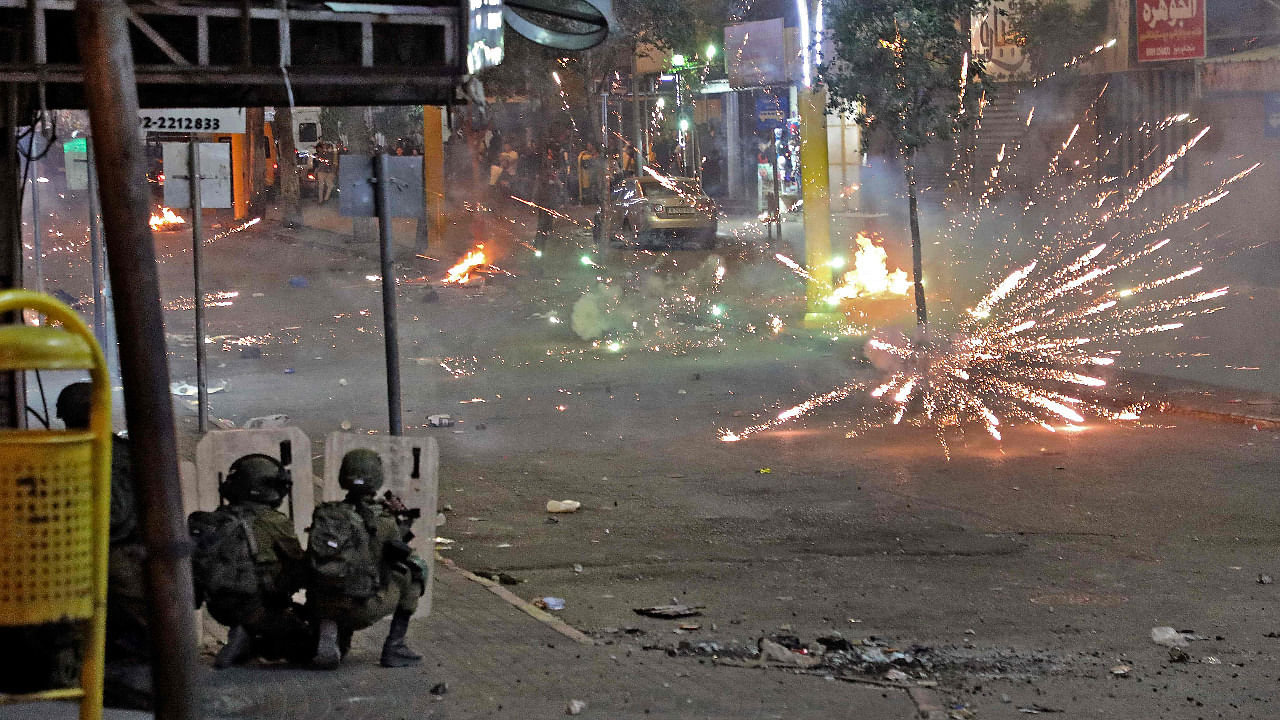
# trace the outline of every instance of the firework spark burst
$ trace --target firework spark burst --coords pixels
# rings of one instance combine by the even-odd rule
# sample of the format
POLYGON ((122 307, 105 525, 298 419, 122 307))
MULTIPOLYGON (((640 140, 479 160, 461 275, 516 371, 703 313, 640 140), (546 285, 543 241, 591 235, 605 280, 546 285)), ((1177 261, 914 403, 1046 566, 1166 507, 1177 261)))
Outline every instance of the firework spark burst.
MULTIPOLYGON (((876 331, 865 347, 868 358, 888 376, 881 381, 845 383, 745 428, 720 430, 720 440, 735 443, 856 395, 862 397, 848 434, 904 423, 933 429, 946 451, 948 432, 976 426, 998 441, 1010 424, 1033 424, 1052 432, 1081 430, 1091 418, 1111 422, 1139 420, 1148 403, 1106 393, 1114 377, 1102 371, 1119 367, 1138 338, 1182 329, 1188 318, 1222 309, 1211 302, 1229 294, 1230 287, 1178 291, 1178 287, 1200 274, 1206 253, 1176 226, 1229 194, 1231 185, 1257 169, 1257 163, 1220 180, 1215 187, 1184 202, 1153 210, 1150 196, 1210 131, 1207 126, 1187 132, 1191 136, 1162 157, 1148 153, 1121 178, 1104 176, 1095 162, 1073 158, 1082 124, 1074 124, 1021 210, 1033 230, 1023 246, 1014 230, 994 239, 1004 250, 988 269, 986 290, 972 293, 978 300, 964 311, 911 334, 876 331), (1040 208, 1044 213, 1033 225, 1029 211, 1040 208)), ((990 200, 1005 191, 1006 174, 1020 146, 1001 146, 993 168, 947 233, 961 246, 1004 216, 990 200)), ((1137 128, 1147 139, 1176 123, 1194 123, 1196 119, 1182 113, 1137 128)), ((781 254, 776 258, 803 278, 810 276, 803 267, 781 254)), ((1086 118, 1095 111, 1097 97, 1084 112, 1086 118)), ((1030 126, 1035 110, 1025 114, 1030 126)))

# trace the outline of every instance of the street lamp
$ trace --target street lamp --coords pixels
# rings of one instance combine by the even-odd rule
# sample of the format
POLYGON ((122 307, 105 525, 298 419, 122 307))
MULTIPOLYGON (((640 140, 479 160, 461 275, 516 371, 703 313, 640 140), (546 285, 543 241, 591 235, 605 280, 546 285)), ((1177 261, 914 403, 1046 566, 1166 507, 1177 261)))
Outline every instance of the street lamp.
POLYGON ((713 44, 709 44, 706 49, 706 57, 709 61, 714 59, 717 53, 717 47, 713 44))

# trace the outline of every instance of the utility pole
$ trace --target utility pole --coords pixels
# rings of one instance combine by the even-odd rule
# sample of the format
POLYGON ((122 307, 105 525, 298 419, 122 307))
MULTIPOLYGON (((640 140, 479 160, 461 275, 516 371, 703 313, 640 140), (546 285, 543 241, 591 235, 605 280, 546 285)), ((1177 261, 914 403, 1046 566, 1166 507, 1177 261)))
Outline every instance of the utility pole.
POLYGON ((103 199, 102 210, 109 269, 116 292, 114 306, 118 332, 128 429, 135 440, 130 455, 134 476, 147 480, 139 485, 143 537, 147 553, 146 572, 156 720, 194 720, 198 717, 193 587, 190 560, 191 547, 181 498, 168 364, 154 245, 148 222, 150 213, 143 149, 138 139, 138 94, 128 24, 129 11, 122 0, 76 0, 76 36, 83 72, 83 86, 98 158, 110 158, 98 168, 101 186, 112 189, 103 199))
MULTIPOLYGON (((807 284, 805 326, 811 328, 829 327, 839 322, 841 315, 833 311, 826 300, 832 290, 830 227, 829 164, 826 122, 826 89, 812 75, 814 64, 811 59, 815 44, 814 34, 809 31, 813 7, 809 0, 797 0, 801 11, 801 34, 803 71, 801 86, 798 90, 801 140, 800 150, 806 267, 811 277, 807 284)), ((815 9, 821 13, 820 2, 815 9)))

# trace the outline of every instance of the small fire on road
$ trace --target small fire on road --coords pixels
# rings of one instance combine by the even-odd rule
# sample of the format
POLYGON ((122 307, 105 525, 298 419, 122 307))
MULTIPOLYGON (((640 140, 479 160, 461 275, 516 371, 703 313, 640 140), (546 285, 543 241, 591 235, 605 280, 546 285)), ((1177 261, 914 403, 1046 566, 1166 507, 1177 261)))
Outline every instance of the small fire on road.
POLYGON ((153 212, 150 217, 149 222, 152 231, 161 232, 177 230, 182 226, 186 224, 186 220, 181 216, 176 213, 170 208, 163 206, 157 206, 158 212, 153 212))
POLYGON ((488 266, 483 244, 479 244, 471 251, 466 254, 457 264, 450 268, 442 279, 443 284, 456 284, 463 285, 478 277, 481 271, 488 266))
POLYGON ((911 286, 905 271, 899 268, 889 272, 887 261, 887 254, 883 247, 875 242, 875 238, 859 233, 856 238, 858 249, 855 254, 853 269, 843 275, 843 284, 836 288, 830 297, 834 302, 843 299, 887 294, 892 295, 906 295, 911 286))

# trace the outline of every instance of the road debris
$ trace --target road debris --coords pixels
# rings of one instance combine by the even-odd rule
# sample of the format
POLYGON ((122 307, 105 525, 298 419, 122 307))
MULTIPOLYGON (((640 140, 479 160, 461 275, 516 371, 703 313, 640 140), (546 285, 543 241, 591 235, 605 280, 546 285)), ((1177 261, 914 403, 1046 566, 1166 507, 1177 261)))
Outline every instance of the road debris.
POLYGON ((504 571, 492 570, 480 570, 473 573, 477 576, 505 585, 518 585, 525 581, 504 571))
POLYGON ((548 596, 546 597, 538 598, 533 601, 533 605, 545 610, 557 611, 565 609, 566 602, 563 598, 548 596))
POLYGON ((1177 663, 1186 663, 1190 661, 1190 655, 1180 647, 1174 646, 1175 647, 1170 647, 1168 653, 1170 662, 1177 663))
POLYGON ((448 686, 447 682, 441 682, 432 686, 429 691, 432 696, 442 696, 448 692, 448 686))
POLYGON ((291 276, 288 282, 291 287, 296 288, 307 288, 309 285, 309 281, 304 276, 291 276))
POLYGON ((546 511, 549 513, 574 513, 581 507, 581 503, 574 500, 549 500, 546 505, 546 511))
POLYGON ((770 474, 773 472, 771 468, 767 467, 763 467, 756 470, 756 474, 770 474))
POLYGON ((649 617, 664 619, 676 619, 701 615, 701 611, 706 606, 693 606, 682 604, 670 604, 638 608, 633 609, 634 613, 649 617))
POLYGON ((1116 665, 1110 669, 1110 673, 1115 677, 1126 678, 1130 676, 1131 670, 1131 666, 1122 664, 1123 665, 1116 665))
POLYGON ((1051 708, 1037 704, 1018 708, 1019 712, 1026 714, 1039 714, 1060 713, 1064 712, 1063 710, 1051 708))
POLYGON ((566 715, 580 715, 586 708, 588 704, 584 701, 576 699, 570 700, 566 709, 566 715))
POLYGON ((272 414, 272 415, 256 417, 247 420, 244 425, 244 429, 254 429, 277 428, 286 426, 290 418, 287 414, 272 414))
POLYGON ((1268 585, 1273 583, 1274 581, 1271 575, 1264 573, 1260 573, 1257 577, 1257 583, 1263 585, 1268 585))
POLYGON ((432 427, 450 427, 454 426, 455 422, 451 415, 445 414, 436 414, 428 416, 428 424, 432 427))
POLYGON ((1171 627, 1165 626, 1153 627, 1150 632, 1151 640, 1156 644, 1171 648, 1176 647, 1186 647, 1189 643, 1189 637, 1185 634, 1178 631, 1171 627))
POLYGON ((791 666, 803 668, 810 668, 822 663, 821 659, 811 655, 794 652, 781 644, 762 637, 759 642, 759 650, 762 659, 791 666))
POLYGON ((885 672, 884 679, 891 682, 897 682, 902 683, 910 680, 910 676, 905 672, 896 668, 885 672))

